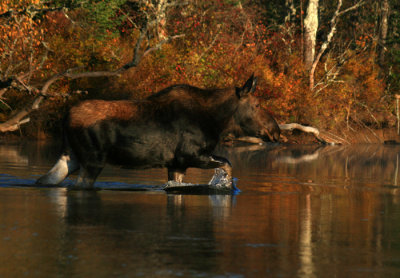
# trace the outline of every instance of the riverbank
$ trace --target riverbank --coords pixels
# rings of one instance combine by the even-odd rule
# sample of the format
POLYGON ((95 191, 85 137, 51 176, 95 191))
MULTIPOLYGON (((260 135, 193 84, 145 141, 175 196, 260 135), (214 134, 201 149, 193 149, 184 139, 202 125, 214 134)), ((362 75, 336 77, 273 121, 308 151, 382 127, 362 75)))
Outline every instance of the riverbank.
MULTIPOLYGON (((397 128, 395 127, 375 128, 366 126, 362 127, 348 126, 344 125, 333 130, 315 129, 318 133, 317 137, 315 133, 308 133, 298 129, 288 130, 282 130, 279 142, 289 144, 332 144, 343 145, 366 144, 400 144, 400 135, 397 134, 397 128)), ((45 142, 61 140, 61 135, 42 132, 30 132, 27 134, 23 131, 19 132, 11 132, 0 134, 0 143, 15 143, 21 141, 32 140, 45 142)), ((254 141, 246 141, 249 143, 257 143, 258 139, 254 141)), ((228 141, 227 140, 226 145, 231 145, 232 142, 228 141)), ((242 142, 247 140, 238 140, 242 142)))

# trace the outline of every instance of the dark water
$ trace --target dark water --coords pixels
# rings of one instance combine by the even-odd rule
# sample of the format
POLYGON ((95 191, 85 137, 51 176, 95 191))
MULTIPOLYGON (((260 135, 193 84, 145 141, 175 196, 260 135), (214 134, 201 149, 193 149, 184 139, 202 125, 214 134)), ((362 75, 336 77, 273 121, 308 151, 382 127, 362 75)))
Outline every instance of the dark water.
MULTIPOLYGON (((238 186, 242 191, 239 195, 169 195, 160 190, 130 191, 67 192, 65 188, 32 188, 34 180, 49 169, 57 158, 58 147, 31 143, 15 145, 0 145, 0 277, 400 277, 400 192, 399 161, 400 147, 371 145, 353 147, 281 146, 255 147, 252 151, 242 148, 222 150, 234 165, 234 176, 239 179, 238 186)), ((162 184, 166 178, 165 170, 135 171, 108 167, 96 185, 102 187, 125 186, 149 188, 162 184)), ((190 170, 186 181, 204 183, 210 179, 212 171, 190 170)))

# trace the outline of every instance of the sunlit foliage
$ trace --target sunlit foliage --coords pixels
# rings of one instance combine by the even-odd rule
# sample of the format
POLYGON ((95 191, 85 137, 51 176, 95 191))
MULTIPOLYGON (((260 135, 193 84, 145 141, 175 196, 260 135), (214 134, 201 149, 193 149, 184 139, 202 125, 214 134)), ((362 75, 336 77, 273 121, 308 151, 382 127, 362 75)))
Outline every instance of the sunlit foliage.
MULTIPOLYGON (((171 84, 186 83, 202 87, 223 87, 242 84, 252 73, 259 77, 257 93, 264 101, 262 106, 274 115, 280 123, 294 121, 328 129, 350 121, 379 122, 375 114, 384 111, 390 116, 393 112, 393 94, 398 93, 399 67, 399 48, 390 47, 391 60, 387 73, 376 62, 375 18, 372 13, 377 6, 367 4, 358 12, 343 18, 338 27, 336 40, 321 60, 315 74, 316 85, 312 91, 308 86, 308 73, 304 68, 302 59, 301 10, 297 6, 296 15, 289 21, 284 22, 287 12, 281 1, 236 1, 212 0, 207 1, 167 1, 169 5, 162 17, 156 17, 151 29, 147 30, 147 41, 140 46, 144 49, 153 46, 166 37, 181 34, 185 36, 169 42, 143 59, 138 66, 117 77, 84 79, 71 81, 64 79, 56 83, 49 92, 51 101, 46 104, 49 112, 37 117, 44 127, 51 129, 49 122, 58 121, 62 118, 61 111, 72 101, 82 98, 142 98, 171 84), (88 91, 88 94, 75 94, 76 91, 88 91), (371 18, 358 16, 368 14, 371 18), (387 84, 391 85, 389 92, 387 84)), ((87 0, 55 1, 29 0, 20 1, 4 0, 0 4, 0 15, 13 11, 10 16, 0 17, 0 81, 12 77, 22 78, 27 87, 31 84, 42 84, 52 76, 72 69, 85 71, 104 70, 113 70, 130 60, 144 22, 148 19, 147 14, 157 12, 157 1, 111 0, 87 0)), ((23 105, 35 91, 24 90, 19 83, 6 98, 0 98, 0 112, 2 120, 16 108, 23 105)), ((321 16, 328 19, 332 12, 332 8, 327 3, 321 16)), ((322 38, 330 24, 327 20, 320 25, 322 38)), ((392 37, 392 46, 396 46, 398 38, 392 37)))

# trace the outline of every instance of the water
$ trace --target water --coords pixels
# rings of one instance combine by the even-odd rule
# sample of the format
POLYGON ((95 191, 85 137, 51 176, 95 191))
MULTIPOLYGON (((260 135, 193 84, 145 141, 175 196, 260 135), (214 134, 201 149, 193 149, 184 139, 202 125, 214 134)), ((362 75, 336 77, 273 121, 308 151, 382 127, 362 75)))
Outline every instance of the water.
MULTIPOLYGON (((123 186, 128 189, 143 188, 147 191, 125 190, 103 190, 95 192, 69 192, 64 188, 38 188, 33 186, 34 180, 49 169, 57 158, 59 148, 54 145, 41 145, 34 142, 14 145, 0 145, 0 277, 400 277, 400 207, 399 146, 366 145, 353 147, 278 146, 227 149, 218 151, 231 159, 241 192, 237 195, 170 195, 157 188, 166 181, 166 170, 136 171, 107 167, 96 185, 102 188, 123 186)), ((187 177, 188 182, 207 183, 212 175, 212 171, 190 170, 187 177)))

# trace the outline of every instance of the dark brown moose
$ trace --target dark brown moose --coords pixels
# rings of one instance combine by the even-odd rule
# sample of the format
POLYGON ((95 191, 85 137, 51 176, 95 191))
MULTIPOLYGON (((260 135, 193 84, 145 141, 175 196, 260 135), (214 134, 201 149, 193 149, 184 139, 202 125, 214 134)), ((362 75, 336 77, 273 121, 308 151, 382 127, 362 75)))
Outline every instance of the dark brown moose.
POLYGON ((37 180, 37 184, 59 184, 70 174, 79 169, 79 175, 73 188, 81 188, 90 189, 106 163, 137 169, 163 167, 168 168, 168 180, 182 182, 186 169, 192 167, 208 169, 221 168, 225 170, 230 180, 232 176, 232 168, 230 162, 225 158, 212 154, 222 135, 233 123, 241 129, 241 134, 261 138, 265 141, 273 141, 279 138, 280 129, 272 117, 260 109, 258 100, 253 94, 257 79, 252 75, 242 87, 223 89, 202 89, 187 85, 176 85, 164 89, 142 101, 119 101, 87 100, 71 108, 65 122, 63 152, 58 161, 48 173, 37 180))

